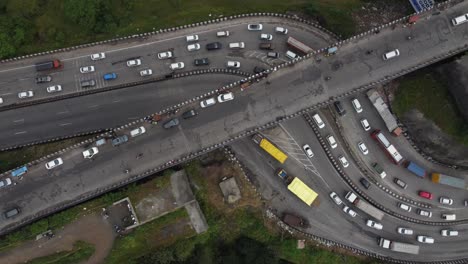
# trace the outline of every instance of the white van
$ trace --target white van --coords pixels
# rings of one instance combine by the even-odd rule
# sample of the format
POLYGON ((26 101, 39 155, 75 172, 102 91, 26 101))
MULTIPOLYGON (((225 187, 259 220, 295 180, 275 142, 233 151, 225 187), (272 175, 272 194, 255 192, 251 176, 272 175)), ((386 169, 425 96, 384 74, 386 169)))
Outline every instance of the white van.
POLYGON ((384 60, 386 60, 394 58, 399 56, 400 54, 400 53, 398 49, 394 49, 396 50, 393 50, 384 54, 383 57, 384 60))
POLYGON ((442 219, 449 221, 451 221, 456 220, 456 215, 454 214, 442 214, 442 219))
POLYGON ((298 55, 293 52, 288 50, 286 53, 286 57, 288 57, 290 59, 294 59, 298 57, 298 55))
POLYGON ((234 49, 243 49, 245 47, 245 43, 243 42, 236 42, 232 43, 229 43, 229 48, 234 49))
POLYGON ((135 137, 143 134, 146 132, 146 129, 142 126, 136 129, 132 130, 131 131, 130 133, 131 137, 135 137))
POLYGON ((325 127, 325 125, 320 116, 318 115, 320 114, 315 114, 314 116, 313 114, 313 119, 318 127, 321 129, 325 127))

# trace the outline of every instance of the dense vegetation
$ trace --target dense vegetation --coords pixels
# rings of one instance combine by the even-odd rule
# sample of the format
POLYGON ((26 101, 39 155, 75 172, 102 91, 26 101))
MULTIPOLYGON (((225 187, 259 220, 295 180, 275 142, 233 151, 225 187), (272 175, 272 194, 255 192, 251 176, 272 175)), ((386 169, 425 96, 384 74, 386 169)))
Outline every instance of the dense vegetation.
POLYGON ((83 241, 78 241, 73 244, 73 249, 70 251, 59 252, 52 255, 47 256, 34 259, 28 262, 30 264, 75 264, 82 263, 90 258, 94 254, 95 250, 93 245, 83 241))

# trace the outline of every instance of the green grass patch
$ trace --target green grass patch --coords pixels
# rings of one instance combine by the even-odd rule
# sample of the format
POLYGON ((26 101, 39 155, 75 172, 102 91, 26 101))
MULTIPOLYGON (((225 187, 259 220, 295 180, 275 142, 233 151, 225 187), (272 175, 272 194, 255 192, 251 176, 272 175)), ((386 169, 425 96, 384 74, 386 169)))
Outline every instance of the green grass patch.
MULTIPOLYGON (((117 263, 115 264, 126 263, 139 263, 135 260, 144 254, 148 254, 168 242, 174 242, 177 237, 169 238, 163 238, 164 228, 180 221, 188 219, 188 214, 184 207, 159 218, 135 228, 132 233, 116 240, 113 248, 110 254, 106 260, 106 263, 110 264, 117 263)), ((183 237, 192 236, 195 232, 191 230, 183 230, 180 235, 183 237)))
POLYGON ((75 242, 71 251, 66 251, 47 256, 34 259, 27 263, 34 264, 70 264, 81 263, 87 260, 94 254, 95 250, 94 245, 88 243, 83 241, 75 242))
POLYGON ((49 154, 65 148, 77 143, 81 142, 93 136, 91 135, 88 136, 78 137, 45 144, 36 145, 17 149, 9 151, 0 152, 0 173, 13 169, 29 162, 45 156, 49 154))
POLYGON ((412 109, 416 109, 423 113, 426 118, 433 121, 441 130, 455 138, 460 143, 468 146, 468 126, 459 112, 453 99, 448 91, 447 84, 436 77, 434 73, 420 72, 404 78, 400 81, 400 85, 396 94, 395 99, 392 104, 393 109, 398 116, 403 117, 405 113, 412 109))
POLYGON ((362 2, 361 0, 320 0, 322 1, 309 0, 308 4, 305 9, 306 13, 312 16, 317 17, 320 22, 323 23, 326 28, 332 31, 345 37, 349 37, 356 34, 356 27, 354 22, 352 18, 352 12, 361 6, 362 2))

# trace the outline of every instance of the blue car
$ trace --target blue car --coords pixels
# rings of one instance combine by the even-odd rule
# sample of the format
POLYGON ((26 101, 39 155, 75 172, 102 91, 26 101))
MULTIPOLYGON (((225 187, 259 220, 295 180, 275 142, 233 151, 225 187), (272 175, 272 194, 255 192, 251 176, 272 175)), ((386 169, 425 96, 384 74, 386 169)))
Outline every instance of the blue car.
POLYGON ((104 80, 112 80, 117 78, 117 74, 115 73, 108 73, 103 76, 104 80))

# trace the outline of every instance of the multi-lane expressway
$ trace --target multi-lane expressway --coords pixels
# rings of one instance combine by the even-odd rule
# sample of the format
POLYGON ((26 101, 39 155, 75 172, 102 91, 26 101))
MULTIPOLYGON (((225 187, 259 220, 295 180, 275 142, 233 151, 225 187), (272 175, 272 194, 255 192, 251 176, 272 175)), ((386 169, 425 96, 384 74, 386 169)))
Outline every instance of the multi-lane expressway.
MULTIPOLYGON (((23 210, 19 217, 1 222, 2 233, 8 231, 11 225, 64 203, 70 202, 82 196, 140 174, 169 161, 218 143, 248 130, 264 125, 280 116, 286 116, 349 91, 358 87, 381 79, 430 60, 435 56, 445 54, 466 45, 464 37, 466 25, 454 28, 450 24, 450 18, 468 11, 468 6, 463 3, 434 16, 430 16, 409 28, 384 29, 377 34, 359 38, 342 46, 334 58, 318 56, 320 60, 307 60, 277 71, 269 75, 268 79, 253 85, 243 92, 235 90, 235 100, 199 110, 200 114, 194 119, 182 121, 179 127, 169 130, 146 124, 148 132, 119 147, 112 147, 109 143, 99 148, 100 152, 92 161, 83 159, 81 147, 60 155, 65 164, 53 170, 46 170, 43 162, 31 167, 30 171, 18 185, 3 190, 0 194, 2 200, 1 211, 17 206, 23 210), (382 61, 381 54, 396 47, 400 50, 401 56, 391 61, 382 61), (141 159, 134 158, 140 153, 145 153, 141 159), (326 81, 323 76, 332 76, 331 80, 326 81), (374 50, 373 55, 368 55, 367 50, 374 50), (409 33, 414 37, 410 40, 406 39, 409 33), (130 175, 123 172, 130 167, 130 175), (342 67, 336 68, 337 63, 342 67)), ((45 127, 38 137, 55 137, 83 130, 83 126, 113 127, 118 121, 127 121, 128 115, 120 120, 118 114, 125 111, 119 104, 109 106, 109 112, 91 111, 84 116, 74 115, 69 119, 72 124, 67 131, 57 130, 57 116, 37 115, 37 121, 45 127), (83 120, 94 118, 99 121, 91 125, 83 120)), ((356 230, 363 230, 363 225, 356 220, 348 221, 343 218, 349 237, 339 238, 348 244, 387 255, 392 253, 375 246, 375 232, 367 237, 352 239, 360 236, 356 230)), ((315 166, 330 188, 337 188, 342 197, 346 186, 330 166, 324 155, 316 150, 316 157, 323 160, 315 166)), ((2 146, 30 141, 35 138, 15 138, 10 135, 12 128, 5 127, 2 131, 2 146)), ((464 258, 465 253, 448 241, 445 249, 449 250, 445 258, 464 258)), ((331 222, 338 212, 328 200, 322 199, 321 209, 336 210, 323 220, 331 222)), ((308 210, 291 196, 286 195, 290 204, 296 204, 301 211, 308 210)), ((423 247, 424 256, 444 257, 428 248, 423 247)), ((148 94, 143 93, 142 97, 135 96, 141 102, 147 100, 154 103, 155 98, 147 99, 148 94)), ((322 224, 323 230, 337 229, 340 225, 337 221, 327 228, 322 224)), ((94 96, 90 96, 89 101, 74 103, 77 107, 85 103, 94 104, 94 96)), ((194 79, 180 79, 180 85, 187 86, 194 79)), ((224 28, 216 28, 209 32, 199 33, 214 36, 214 32, 224 28)), ((158 105, 154 108, 148 103, 148 111, 159 111, 158 105)), ((328 192, 325 188, 318 193, 325 198, 328 192)), ((381 201, 392 210, 391 201, 381 201)), ((312 184, 323 185, 317 177, 312 184)), ((371 190, 371 195, 379 196, 378 190, 371 190)), ((29 115, 41 109, 25 108, 30 110, 29 115)), ((9 118, 22 118, 13 116, 17 110, 11 112, 9 118)), ((327 232, 318 230, 321 235, 327 237, 327 232)), ((267 24, 267 30, 273 28, 275 24, 267 24)), ((224 84, 218 78, 214 85, 224 84)), ((190 108, 200 108, 195 102, 190 108)), ((423 255, 411 258, 423 260, 423 255)), ((246 31, 246 24, 238 28, 246 31)), ((27 129, 35 129, 36 125, 30 125, 27 129)), ((315 142, 314 149, 321 149, 315 142)), ((392 226, 387 220, 383 225, 392 226)), ((196 29, 190 29, 192 33, 198 33, 196 29)), ((398 258, 408 257, 395 254, 398 258)), ((151 89, 151 86, 137 89, 151 89)), ((180 96, 180 91, 172 97, 180 96)), ((118 133, 128 133, 127 129, 118 133)), ((294 172, 297 168, 287 168, 294 172)), ((395 227, 398 219, 393 219, 395 227)), ((388 236, 395 237, 394 232, 388 236)), ((301 130, 308 131, 306 126, 301 130)), ((101 99, 108 93, 103 93, 101 99)))

